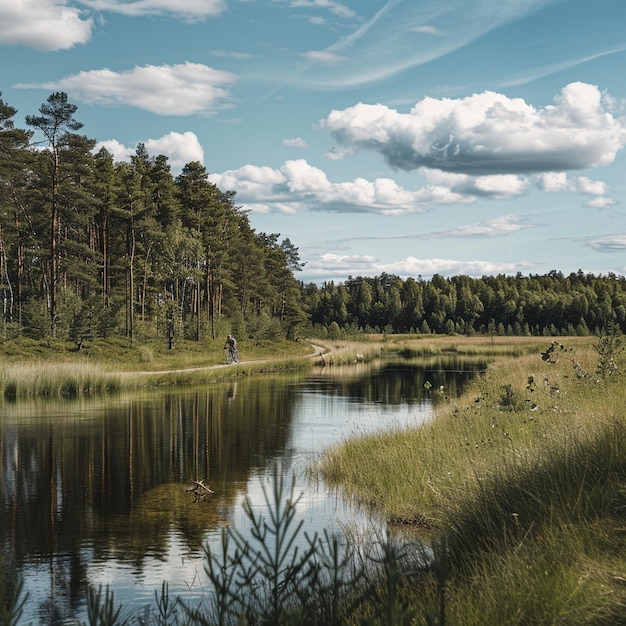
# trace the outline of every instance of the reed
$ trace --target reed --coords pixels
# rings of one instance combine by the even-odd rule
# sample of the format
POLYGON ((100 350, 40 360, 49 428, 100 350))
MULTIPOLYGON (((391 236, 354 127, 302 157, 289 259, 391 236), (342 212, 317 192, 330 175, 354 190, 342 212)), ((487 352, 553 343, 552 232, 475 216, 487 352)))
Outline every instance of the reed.
POLYGON ((95 340, 78 353, 73 346, 59 342, 36 342, 21 338, 0 346, 2 361, 0 368, 0 396, 9 399, 32 396, 73 396, 155 386, 178 385, 211 382, 281 370, 311 367, 311 347, 305 342, 281 341, 256 341, 244 342, 245 350, 242 362, 229 368, 225 368, 223 344, 220 340, 205 343, 181 341, 172 351, 157 343, 147 344, 133 343, 126 340, 95 340))
POLYGON ((46 362, 5 364, 0 371, 0 391, 3 397, 10 399, 32 396, 60 396, 71 397, 118 390, 121 385, 120 376, 109 372, 97 365, 88 363, 56 363, 45 361, 46 362))

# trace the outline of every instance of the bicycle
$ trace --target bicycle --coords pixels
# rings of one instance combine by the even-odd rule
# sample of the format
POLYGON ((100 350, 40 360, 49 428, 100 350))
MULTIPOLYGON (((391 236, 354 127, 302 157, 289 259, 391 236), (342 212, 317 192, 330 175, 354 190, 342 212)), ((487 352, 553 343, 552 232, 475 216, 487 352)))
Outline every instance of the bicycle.
POLYGON ((226 363, 229 365, 233 363, 239 363, 239 354, 238 349, 232 346, 226 347, 226 363))

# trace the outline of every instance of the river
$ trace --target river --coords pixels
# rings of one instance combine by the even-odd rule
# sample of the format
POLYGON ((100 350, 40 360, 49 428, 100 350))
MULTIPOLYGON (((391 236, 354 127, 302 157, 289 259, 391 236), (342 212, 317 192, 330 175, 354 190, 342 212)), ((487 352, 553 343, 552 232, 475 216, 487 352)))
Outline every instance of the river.
POLYGON ((382 520, 343 500, 340 494, 307 477, 306 470, 326 447, 341 443, 344 439, 389 429, 418 425, 433 417, 425 382, 444 387, 449 395, 457 395, 464 384, 481 366, 443 360, 427 368, 414 362, 399 361, 317 369, 309 372, 250 377, 229 383, 69 400, 34 400, 2 403, 0 425, 0 535, 6 560, 21 574, 28 597, 21 624, 75 624, 84 619, 86 589, 109 586, 126 613, 136 614, 155 601, 155 593, 166 580, 171 593, 197 603, 207 592, 203 546, 219 547, 222 528, 233 525, 245 535, 248 523, 242 504, 246 498, 261 512, 266 505, 263 489, 270 489, 275 470, 301 495, 297 513, 308 533, 328 529, 340 532, 346 525, 385 524, 382 520), (188 490, 200 479, 214 492, 200 501, 188 490))

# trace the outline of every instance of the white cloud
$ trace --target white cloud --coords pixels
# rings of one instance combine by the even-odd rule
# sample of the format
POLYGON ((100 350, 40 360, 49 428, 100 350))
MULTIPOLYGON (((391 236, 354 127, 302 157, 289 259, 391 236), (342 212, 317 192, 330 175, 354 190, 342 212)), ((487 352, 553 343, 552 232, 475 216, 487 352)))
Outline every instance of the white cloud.
POLYGON ((22 45, 41 50, 49 51, 70 49, 73 45, 86 43, 90 39, 93 24, 93 20, 89 18, 84 18, 81 11, 75 7, 67 6, 66 0, 0 0, 0 44, 9 45, 22 45))
POLYGON ((308 259, 305 268, 306 280, 310 280, 318 282, 336 279, 343 281, 347 276, 370 275, 376 274, 376 264, 377 258, 370 255, 341 255, 334 253, 324 253, 316 257, 312 257, 308 259))
POLYGON ((429 277, 436 273, 446 276, 460 274, 475 277, 480 277, 485 275, 506 274, 513 274, 520 272, 529 271, 535 268, 540 264, 522 261, 506 263, 485 261, 463 261, 436 258, 426 259, 420 259, 413 257, 409 257, 396 263, 376 265, 376 269, 380 272, 398 275, 402 277, 415 276, 429 277))
POLYGON ((54 82, 35 84, 17 84, 16 88, 43 88, 68 92, 72 97, 91 104, 132 106, 149 111, 158 115, 209 115, 229 106, 232 98, 227 86, 235 82, 236 78, 233 74, 200 64, 187 62, 183 64, 155 66, 149 65, 122 72, 117 72, 107 69, 85 71, 54 82))
POLYGON ((488 91, 461 99, 423 98, 406 115, 381 104, 372 105, 360 103, 344 110, 334 110, 319 125, 329 131, 341 146, 358 150, 373 150, 381 154, 392 167, 409 171, 421 167, 465 174, 517 174, 562 171, 602 166, 613 162, 617 152, 626 144, 626 119, 613 117, 609 109, 609 98, 604 98, 596 86, 577 82, 564 87, 551 105, 538 109, 523 100, 488 91))
POLYGON ((204 159, 204 151, 195 133, 188 131, 184 133, 171 132, 157 139, 149 139, 145 141, 146 150, 153 156, 163 154, 169 157, 169 162, 173 169, 181 169, 187 164, 195 161, 203 163, 204 159))
POLYGON ((302 54, 306 60, 313 63, 317 63, 325 65, 333 65, 339 63, 346 58, 327 51, 310 51, 302 54))
POLYGON ((346 18, 352 18, 356 16, 356 12, 342 4, 331 0, 272 0, 275 2, 286 2, 291 8, 318 8, 327 9, 335 15, 346 18))
POLYGON ((347 276, 371 275, 379 275, 384 272, 402 277, 417 277, 430 278, 435 273, 445 276, 450 276, 459 274, 477 277, 485 275, 506 274, 512 275, 518 272, 527 272, 538 268, 539 264, 525 261, 504 263, 478 260, 463 261, 439 258, 421 259, 411 257, 392 263, 382 263, 376 257, 369 255, 344 255, 332 253, 325 253, 315 257, 310 255, 304 271, 305 279, 317 282, 332 280, 339 280, 344 281, 347 276))
MULTIPOLYGON (((168 157, 168 162, 172 170, 179 171, 188 163, 195 161, 203 163, 204 159, 204 151, 196 135, 190 131, 183 133, 171 132, 157 139, 148 139, 143 142, 149 155, 153 157, 164 155, 168 157)), ((94 151, 98 151, 102 147, 106 148, 113 156, 115 161, 128 161, 136 151, 136 147, 127 147, 115 140, 109 140, 96 143, 94 151)))
POLYGON ((578 177, 576 180, 577 190, 584 194, 597 196, 606 195, 609 191, 608 185, 602 181, 595 181, 585 177, 578 177))
POLYGON ((439 29, 429 25, 419 25, 421 26, 411 27, 409 31, 423 34, 436 35, 438 36, 442 35, 442 31, 439 29))
POLYGON ((515 215, 510 214, 498 217, 481 222, 469 225, 462 225, 457 228, 446 231, 442 231, 426 234, 427 237, 441 237, 464 238, 487 237, 494 237, 506 235, 517 232, 523 229, 531 227, 523 216, 515 215))
POLYGON ((543 191, 550 192, 558 192, 571 191, 573 190, 566 172, 547 172, 539 176, 539 186, 543 191))
POLYGON ((264 212, 268 212, 269 207, 276 206, 276 210, 282 212, 298 212, 304 210, 322 210, 340 212, 370 212, 390 215, 423 211, 433 205, 474 202, 477 196, 470 194, 465 195, 443 185, 428 185, 414 191, 406 190, 390 178, 380 178, 370 181, 360 177, 351 181, 336 183, 331 182, 324 171, 311 165, 304 159, 286 161, 280 169, 250 165, 220 174, 211 174, 210 179, 222 189, 237 189, 237 200, 253 211, 259 204, 264 212))
POLYGON ((605 209, 615 204, 614 198, 608 197, 610 191, 609 187, 605 182, 601 181, 593 180, 587 177, 568 177, 566 173, 562 172, 548 172, 538 176, 538 187, 544 191, 549 192, 563 192, 578 193, 593 197, 585 202, 584 206, 597 209, 605 209))
POLYGON ((619 234, 613 234, 594 238, 590 238, 587 242, 590 247, 601 252, 624 252, 626 249, 626 233, 619 234))
POLYGON ((134 17, 149 15, 159 15, 166 14, 192 21, 220 15, 227 7, 225 0, 79 0, 85 5, 95 10, 106 12, 112 12, 134 17))
POLYGON ((530 184, 527 178, 511 174, 475 176, 422 168, 420 171, 432 185, 442 185, 457 193, 467 196, 478 197, 487 197, 493 199, 507 199, 521 195, 529 188, 530 184))
POLYGON ((125 146, 115 139, 108 140, 97 142, 94 148, 94 153, 98 152, 102 148, 104 148, 112 155, 115 162, 128 161, 135 152, 136 148, 133 148, 125 146))
POLYGON ((289 147, 304 148, 308 148, 309 144, 301 137, 296 137, 294 138, 287 138, 282 140, 282 144, 289 147))
POLYGON ((584 206, 597 209, 605 209, 610 207, 614 205, 616 201, 612 198, 609 198, 601 196, 597 196, 585 202, 584 206))
POLYGON ((356 152, 352 149, 346 148, 332 148, 326 152, 324 156, 332 161, 337 161, 342 160, 347 157, 351 156, 356 152))

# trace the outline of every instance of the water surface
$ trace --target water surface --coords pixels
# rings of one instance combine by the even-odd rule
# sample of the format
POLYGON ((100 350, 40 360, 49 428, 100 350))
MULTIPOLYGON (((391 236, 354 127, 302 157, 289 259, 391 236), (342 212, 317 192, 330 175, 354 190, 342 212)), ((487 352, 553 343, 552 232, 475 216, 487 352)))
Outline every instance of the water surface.
POLYGON ((296 494, 302 494, 297 510, 308 531, 339 530, 346 524, 381 524, 385 522, 358 509, 319 482, 307 480, 306 469, 325 448, 354 436, 423 423, 433 415, 424 384, 426 380, 454 395, 478 367, 443 361, 428 369, 415 363, 395 362, 328 368, 308 373, 244 378, 237 382, 181 389, 62 401, 44 400, 3 403, 0 424, 0 536, 5 552, 23 575, 29 596, 23 623, 70 624, 85 618, 84 603, 87 586, 110 585, 117 602, 133 613, 154 602, 154 593, 167 580, 171 592, 195 603, 207 594, 203 545, 218 547, 222 528, 231 524, 245 534, 248 522, 241 505, 246 497, 261 511, 266 506, 262 488, 270 489, 276 467, 289 483, 295 476, 296 494), (203 480, 215 493, 199 502, 189 490, 193 480, 203 480))

